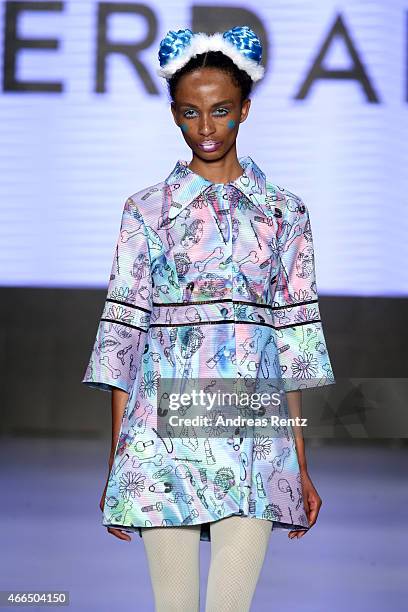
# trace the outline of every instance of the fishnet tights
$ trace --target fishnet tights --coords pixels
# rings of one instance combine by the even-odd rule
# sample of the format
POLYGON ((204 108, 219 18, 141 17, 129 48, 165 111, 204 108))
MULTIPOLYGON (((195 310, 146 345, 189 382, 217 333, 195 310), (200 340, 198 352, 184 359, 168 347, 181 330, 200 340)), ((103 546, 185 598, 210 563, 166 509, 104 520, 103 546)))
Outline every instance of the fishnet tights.
MULTIPOLYGON (((208 577, 205 612, 249 612, 251 603, 263 564, 271 532, 271 521, 234 515, 211 523, 211 559, 208 577)), ((143 528, 143 540, 148 561, 155 602, 155 612, 199 612, 200 595, 199 590, 199 559, 200 525, 176 527, 155 527, 143 528)))

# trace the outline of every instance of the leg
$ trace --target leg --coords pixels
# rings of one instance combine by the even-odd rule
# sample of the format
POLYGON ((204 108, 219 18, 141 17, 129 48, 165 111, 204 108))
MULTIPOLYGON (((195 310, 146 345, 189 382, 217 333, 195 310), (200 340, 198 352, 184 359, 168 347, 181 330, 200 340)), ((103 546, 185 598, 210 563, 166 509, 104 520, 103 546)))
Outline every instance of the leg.
POLYGON ((272 526, 268 520, 233 515, 210 524, 211 536, 211 560, 208 578, 206 605, 206 612, 249 612, 251 603, 267 549, 272 526))
POLYGON ((199 557, 200 525, 186 525, 188 526, 176 527, 166 526, 142 528, 142 536, 147 556, 155 603, 155 612, 199 612, 199 557))

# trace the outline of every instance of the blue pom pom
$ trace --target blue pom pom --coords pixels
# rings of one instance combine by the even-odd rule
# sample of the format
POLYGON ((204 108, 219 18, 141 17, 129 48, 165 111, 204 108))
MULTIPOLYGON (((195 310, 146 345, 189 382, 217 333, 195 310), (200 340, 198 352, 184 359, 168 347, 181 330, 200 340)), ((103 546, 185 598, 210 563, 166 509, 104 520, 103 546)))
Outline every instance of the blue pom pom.
POLYGON ((178 56, 189 44, 194 34, 190 29, 186 28, 187 29, 181 29, 177 31, 170 30, 160 42, 158 56, 161 68, 171 59, 178 56))
POLYGON ((262 58, 262 43, 253 30, 247 26, 237 26, 224 32, 223 37, 234 45, 240 52, 244 56, 256 61, 259 64, 262 58))

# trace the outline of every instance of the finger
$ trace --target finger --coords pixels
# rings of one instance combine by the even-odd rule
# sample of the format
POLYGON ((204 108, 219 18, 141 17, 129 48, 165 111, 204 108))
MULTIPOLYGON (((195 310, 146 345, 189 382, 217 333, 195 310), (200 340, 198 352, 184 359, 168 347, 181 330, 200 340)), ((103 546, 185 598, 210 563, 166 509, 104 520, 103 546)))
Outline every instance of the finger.
POLYGON ((131 537, 127 534, 120 530, 115 529, 114 532, 116 536, 120 539, 130 541, 131 539, 131 537))
POLYGON ((316 508, 312 508, 308 516, 309 524, 310 526, 316 523, 317 518, 318 514, 318 509, 316 508))
POLYGON ((302 537, 307 533, 308 529, 304 530, 296 530, 289 533, 293 533, 293 537, 299 538, 298 539, 302 537))
POLYGON ((112 528, 107 528, 108 532, 117 537, 120 539, 124 540, 131 541, 131 537, 118 529, 112 528))
POLYGON ((119 539, 126 541, 130 541, 131 540, 130 536, 125 535, 120 532, 115 532, 112 534, 119 539))

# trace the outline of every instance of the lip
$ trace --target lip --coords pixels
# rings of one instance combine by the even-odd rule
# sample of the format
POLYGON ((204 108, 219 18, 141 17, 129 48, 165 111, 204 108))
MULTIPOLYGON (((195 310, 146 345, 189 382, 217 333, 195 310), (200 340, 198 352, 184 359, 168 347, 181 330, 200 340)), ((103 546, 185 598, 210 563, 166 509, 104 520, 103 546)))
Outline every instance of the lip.
POLYGON ((200 149, 206 152, 211 152, 217 150, 222 144, 222 142, 216 141, 204 141, 201 143, 197 143, 200 148, 200 149))

